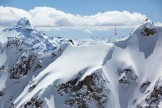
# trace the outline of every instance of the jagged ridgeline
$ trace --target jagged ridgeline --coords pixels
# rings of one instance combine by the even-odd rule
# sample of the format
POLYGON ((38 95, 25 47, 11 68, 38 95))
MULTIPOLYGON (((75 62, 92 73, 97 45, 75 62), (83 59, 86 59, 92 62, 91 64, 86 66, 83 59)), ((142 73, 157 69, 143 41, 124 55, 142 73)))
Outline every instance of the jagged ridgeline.
POLYGON ((4 29, 3 31, 2 29, 0 40, 1 43, 5 43, 9 41, 16 40, 16 39, 20 41, 21 41, 21 43, 27 47, 28 47, 34 50, 39 54, 45 53, 53 51, 58 48, 58 47, 64 43, 66 43, 66 40, 64 38, 60 37, 52 37, 48 36, 43 32, 36 30, 35 27, 31 26, 31 25, 28 19, 24 18, 23 18, 19 20, 16 26, 4 29))
POLYGON ((162 85, 161 81, 162 71, 161 67, 162 61, 162 50, 161 46, 162 38, 162 28, 154 26, 150 20, 146 21, 138 27, 126 38, 112 43, 108 43, 103 41, 89 40, 90 39, 77 40, 65 39, 61 37, 49 37, 44 33, 37 30, 31 25, 29 20, 22 17, 14 27, 7 28, 1 31, 0 36, 0 83, 0 108, 147 108, 162 108, 162 85))

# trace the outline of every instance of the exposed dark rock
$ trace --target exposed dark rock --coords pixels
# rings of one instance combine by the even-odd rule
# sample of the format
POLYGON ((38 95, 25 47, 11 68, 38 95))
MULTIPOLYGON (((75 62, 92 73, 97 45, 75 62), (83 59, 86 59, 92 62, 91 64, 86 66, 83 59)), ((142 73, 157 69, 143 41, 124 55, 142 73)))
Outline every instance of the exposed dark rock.
POLYGON ((68 93, 70 89, 70 87, 71 89, 73 85, 74 86, 77 82, 77 77, 76 79, 68 81, 69 82, 63 83, 62 84, 58 86, 58 90, 57 90, 60 95, 63 95, 64 93, 68 93))
POLYGON ((41 99, 35 98, 31 98, 31 100, 25 103, 27 104, 24 104, 24 108, 30 108, 28 107, 39 108, 44 108, 42 107, 43 101, 41 99))
POLYGON ((124 76, 123 78, 118 81, 121 83, 126 84, 130 84, 127 80, 127 78, 126 80, 124 76))
MULTIPOLYGON (((162 80, 157 80, 159 81, 156 81, 155 85, 152 90, 149 90, 146 94, 146 98, 141 101, 143 102, 139 103, 138 102, 138 106, 137 104, 138 108, 147 108, 145 107, 150 108, 160 108, 159 105, 159 104, 162 100, 162 82, 161 84, 162 80)), ((144 85, 148 85, 151 83, 149 82, 148 82, 144 85)))
POLYGON ((26 57, 22 56, 21 60, 22 58, 22 62, 18 64, 11 69, 10 69, 9 73, 10 71, 11 75, 10 78, 13 79, 18 79, 27 74, 30 69, 32 68, 34 63, 35 63, 36 58, 37 57, 33 55, 29 55, 29 57, 26 57))
POLYGON ((150 85, 151 81, 147 81, 141 84, 143 85, 139 86, 142 88, 150 85))
POLYGON ((42 66, 41 62, 38 62, 35 67, 34 71, 37 71, 38 69, 42 68, 42 66))
POLYGON ((0 97, 4 95, 6 93, 4 91, 0 91, 0 97))
POLYGON ((144 31, 140 33, 142 36, 154 36, 152 35, 156 34, 156 32, 155 28, 152 28, 144 27, 144 31))
POLYGON ((28 91, 30 92, 37 86, 35 85, 34 85, 30 87, 28 91))
POLYGON ((66 105, 74 106, 75 105, 79 107, 80 108, 89 108, 89 102, 90 104, 93 100, 96 104, 96 107, 101 108, 103 108, 108 101, 108 94, 109 90, 106 85, 107 82, 104 79, 101 73, 103 72, 97 72, 95 73, 94 73, 85 77, 84 80, 77 82, 77 78, 73 80, 71 80, 58 86, 58 92, 61 96, 62 95, 70 94, 70 97, 67 98, 65 102, 66 105))
POLYGON ((146 87, 150 87, 149 86, 151 82, 152 81, 145 81, 145 82, 141 84, 140 89, 141 92, 146 92, 144 91, 148 88, 146 87))
POLYGON ((137 99, 134 99, 133 101, 133 105, 136 103, 137 99))
POLYGON ((52 57, 55 57, 56 56, 55 52, 53 52, 51 53, 52 57))
POLYGON ((159 104, 162 98, 162 86, 157 87, 156 85, 153 90, 150 94, 145 100, 148 104, 149 102, 150 107, 152 104, 155 105, 153 104, 158 105, 159 104))
POLYGON ((124 91, 127 91, 130 84, 131 85, 136 85, 138 77, 137 77, 131 68, 127 68, 123 69, 118 69, 118 72, 117 72, 120 78, 119 81, 119 83, 122 87, 124 91))
POLYGON ((126 73, 126 74, 133 71, 132 70, 131 68, 126 68, 124 69, 118 69, 118 74, 121 75, 122 73, 126 73))
POLYGON ((0 72, 2 72, 4 70, 5 66, 4 65, 0 67, 0 72))
POLYGON ((2 54, 4 52, 4 48, 3 50, 2 48, 0 53, 2 54))
POLYGON ((13 47, 14 46, 18 47, 18 46, 22 45, 22 41, 19 40, 19 39, 12 37, 7 39, 10 41, 8 41, 7 46, 7 47, 12 46, 13 47))
POLYGON ((73 40, 69 39, 68 41, 73 45, 74 45, 73 40))

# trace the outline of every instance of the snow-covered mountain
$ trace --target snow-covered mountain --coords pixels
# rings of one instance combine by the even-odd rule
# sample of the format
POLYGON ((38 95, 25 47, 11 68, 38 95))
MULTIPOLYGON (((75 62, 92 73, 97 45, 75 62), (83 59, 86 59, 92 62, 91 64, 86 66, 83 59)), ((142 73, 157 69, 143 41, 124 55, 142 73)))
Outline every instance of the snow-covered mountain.
POLYGON ((15 27, 7 28, 2 31, 0 35, 1 35, 0 38, 0 42, 3 43, 7 42, 9 40, 13 40, 17 38, 21 40, 24 45, 34 49, 37 53, 41 54, 43 53, 50 52, 56 49, 61 45, 64 43, 65 43, 65 39, 61 38, 63 37, 59 37, 53 38, 54 37, 49 37, 44 33, 37 30, 33 27, 31 25, 28 19, 24 18, 20 19, 15 27))
POLYGON ((94 43, 93 41, 89 42, 75 40, 73 45, 61 38, 50 39, 44 34, 38 31, 33 27, 31 27, 30 22, 24 18, 17 23, 16 27, 8 28, 2 31, 0 38, 1 42, 0 49, 0 92, 0 107, 3 108, 46 108, 109 108, 143 108, 147 107, 154 108, 162 107, 162 78, 161 80, 162 72, 162 46, 162 27, 155 27, 152 22, 148 20, 143 24, 135 29, 127 38, 113 43, 97 42, 94 44, 86 44, 89 43, 94 43), (44 47, 36 48, 37 44, 44 47), (47 46, 51 43, 49 49, 47 46), (38 43, 34 43, 38 41, 38 43))

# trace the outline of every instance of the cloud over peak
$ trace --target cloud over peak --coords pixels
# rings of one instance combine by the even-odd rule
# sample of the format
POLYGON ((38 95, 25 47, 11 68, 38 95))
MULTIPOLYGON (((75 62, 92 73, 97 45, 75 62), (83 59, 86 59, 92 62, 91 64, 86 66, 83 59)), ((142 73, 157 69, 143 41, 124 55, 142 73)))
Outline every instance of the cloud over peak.
POLYGON ((73 26, 116 26, 135 26, 141 24, 146 18, 146 16, 140 13, 131 13, 127 11, 107 11, 102 13, 98 13, 93 15, 82 16, 77 14, 66 13, 62 11, 58 10, 54 8, 46 7, 35 7, 35 8, 28 11, 11 7, 6 7, 0 6, 0 26, 8 26, 15 25, 16 23, 20 18, 25 17, 29 19, 34 26, 54 26, 58 27, 73 26))

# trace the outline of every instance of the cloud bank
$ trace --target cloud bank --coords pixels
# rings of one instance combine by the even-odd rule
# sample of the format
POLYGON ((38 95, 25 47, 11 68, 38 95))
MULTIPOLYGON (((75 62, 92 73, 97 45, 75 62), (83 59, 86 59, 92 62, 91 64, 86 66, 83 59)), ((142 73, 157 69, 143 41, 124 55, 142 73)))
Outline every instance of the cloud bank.
POLYGON ((65 12, 58 10, 54 8, 46 7, 35 7, 35 8, 28 11, 11 7, 6 7, 0 6, 0 26, 8 26, 15 25, 20 18, 24 17, 28 18, 31 22, 33 26, 41 26, 48 27, 52 26, 61 27, 73 26, 71 27, 80 26, 119 26, 123 27, 130 26, 135 26, 140 24, 145 21, 146 17, 146 16, 140 13, 131 13, 127 11, 107 11, 102 13, 98 13, 93 15, 82 16, 78 14, 65 13, 65 12))

